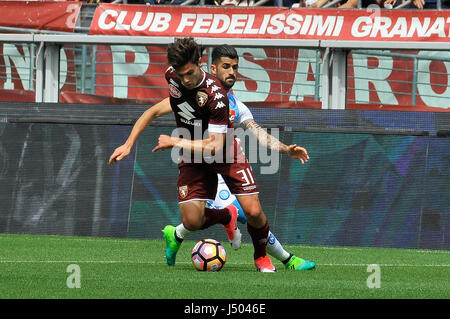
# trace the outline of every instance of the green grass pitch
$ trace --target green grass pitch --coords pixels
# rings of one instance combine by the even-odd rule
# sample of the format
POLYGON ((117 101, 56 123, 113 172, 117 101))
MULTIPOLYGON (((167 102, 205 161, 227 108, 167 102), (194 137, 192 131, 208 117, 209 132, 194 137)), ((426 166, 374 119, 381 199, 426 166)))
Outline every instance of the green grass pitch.
POLYGON ((224 243, 228 256, 226 264, 220 272, 197 272, 190 262, 190 254, 195 242, 186 240, 181 246, 175 267, 168 267, 164 260, 164 240, 122 239, 33 235, 22 235, 0 234, 0 299, 40 298, 125 299, 129 298, 186 299, 294 299, 405 298, 450 298, 450 251, 381 248, 305 246, 285 245, 288 250, 300 256, 313 260, 317 263, 317 270, 305 272, 285 270, 281 263, 272 259, 279 272, 269 274, 256 272, 252 262, 253 247, 245 242, 239 251, 232 250, 228 243, 224 243), (376 274, 367 270, 369 264, 377 264, 380 270, 379 277, 380 288, 369 288, 367 284, 369 276, 376 274), (66 281, 74 272, 67 269, 72 263, 79 266, 80 288, 69 288, 66 281))

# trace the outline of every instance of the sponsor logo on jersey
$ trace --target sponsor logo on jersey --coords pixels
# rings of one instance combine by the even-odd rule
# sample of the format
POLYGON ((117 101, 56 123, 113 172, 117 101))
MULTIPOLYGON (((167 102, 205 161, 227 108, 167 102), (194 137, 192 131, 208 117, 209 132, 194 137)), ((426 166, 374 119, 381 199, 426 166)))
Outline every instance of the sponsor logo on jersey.
POLYGON ((175 86, 175 87, 179 88, 179 84, 171 78, 170 78, 169 82, 175 86))
POLYGON ((227 200, 230 196, 230 195, 229 191, 225 190, 221 190, 219 193, 219 198, 223 200, 227 200))
POLYGON ((196 100, 199 107, 203 107, 206 104, 208 100, 208 94, 202 91, 197 91, 196 100))
POLYGON ((179 195, 181 199, 187 198, 186 197, 188 194, 188 186, 186 185, 184 185, 179 187, 179 195))
POLYGON ((225 107, 225 104, 221 101, 219 101, 216 106, 215 109, 219 109, 225 107))
POLYGON ((195 112, 195 111, 189 103, 185 102, 182 103, 177 105, 180 111, 178 113, 181 117, 188 121, 190 121, 193 119, 195 119, 195 115, 192 113, 195 112))
POLYGON ((210 85, 215 82, 213 79, 210 78, 206 80, 206 83, 208 89, 210 85))
POLYGON ((171 83, 169 85, 169 91, 171 96, 175 98, 180 98, 182 95, 180 91, 171 83))
POLYGON ((211 89, 212 94, 213 93, 219 89, 219 86, 215 85, 213 85, 211 89))
POLYGON ((218 92, 217 92, 214 97, 214 100, 217 100, 223 98, 224 96, 222 93, 218 92))

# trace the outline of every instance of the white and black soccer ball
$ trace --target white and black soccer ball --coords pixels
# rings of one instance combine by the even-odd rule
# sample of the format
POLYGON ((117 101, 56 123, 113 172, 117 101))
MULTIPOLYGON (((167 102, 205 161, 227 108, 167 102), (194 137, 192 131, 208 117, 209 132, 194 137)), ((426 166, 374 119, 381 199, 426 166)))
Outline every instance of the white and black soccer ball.
POLYGON ((226 261, 227 255, 225 249, 219 241, 212 239, 202 239, 195 245, 192 251, 192 262, 195 268, 199 271, 218 271, 222 269, 226 261))

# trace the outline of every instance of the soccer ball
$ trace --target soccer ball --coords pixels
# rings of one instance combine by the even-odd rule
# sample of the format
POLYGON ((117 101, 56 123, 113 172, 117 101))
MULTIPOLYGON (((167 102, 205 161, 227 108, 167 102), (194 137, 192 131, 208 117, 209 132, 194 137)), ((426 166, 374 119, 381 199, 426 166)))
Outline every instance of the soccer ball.
POLYGON ((225 263, 227 257, 226 252, 224 248, 221 243, 216 240, 212 239, 202 239, 195 245, 192 251, 192 262, 195 268, 199 271, 217 271, 221 270, 225 263))

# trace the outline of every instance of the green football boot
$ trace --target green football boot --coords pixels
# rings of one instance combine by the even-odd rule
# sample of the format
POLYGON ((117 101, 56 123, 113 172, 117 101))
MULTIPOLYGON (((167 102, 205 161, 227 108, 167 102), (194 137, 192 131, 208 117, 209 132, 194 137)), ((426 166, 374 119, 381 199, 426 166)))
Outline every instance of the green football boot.
POLYGON ((180 247, 181 243, 176 240, 175 235, 175 227, 171 225, 166 225, 162 231, 164 235, 162 236, 165 238, 166 244, 165 257, 166 255, 166 261, 169 266, 173 266, 175 265, 176 255, 180 247))
POLYGON ((294 255, 290 258, 290 260, 285 264, 285 268, 291 270, 310 270, 314 269, 316 265, 315 263, 311 261, 305 260, 294 255))

